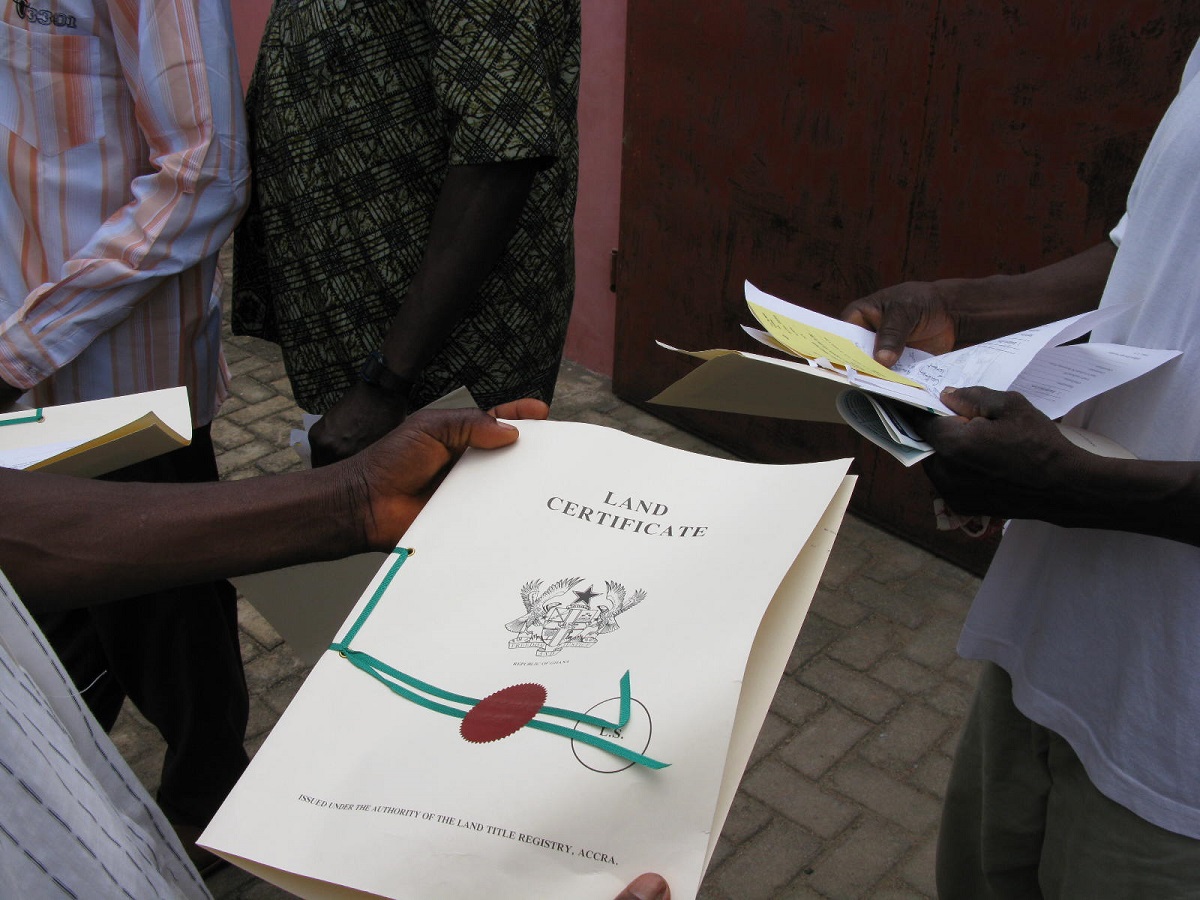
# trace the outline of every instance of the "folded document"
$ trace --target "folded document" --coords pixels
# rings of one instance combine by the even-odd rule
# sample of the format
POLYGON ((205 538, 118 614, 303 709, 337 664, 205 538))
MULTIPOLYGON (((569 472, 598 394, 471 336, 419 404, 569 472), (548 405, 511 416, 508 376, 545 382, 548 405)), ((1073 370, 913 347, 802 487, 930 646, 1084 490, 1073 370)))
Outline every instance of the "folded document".
POLYGON ((16 411, 0 415, 0 467, 34 470, 86 477, 94 477, 190 444, 192 434, 192 420, 186 387, 177 387, 112 398, 16 411))
MULTIPOLYGON (((953 414, 939 399, 942 388, 976 385, 1019 392, 1050 418, 1058 419, 1082 402, 1140 376, 1178 356, 1180 352, 1097 343, 1063 345, 1088 333, 1099 323, 1126 312, 1123 306, 1108 307, 937 356, 907 347, 893 368, 885 368, 873 359, 874 332, 797 306, 764 293, 746 282, 747 305, 764 330, 746 327, 745 331, 761 343, 792 358, 786 359, 728 350, 684 351, 660 342, 660 346, 700 359, 705 363, 649 400, 658 404, 820 422, 844 422, 908 466, 933 452, 916 434, 908 420, 914 409, 940 415, 953 414)), ((1095 453, 1106 442, 1092 435, 1083 439, 1095 453)), ((1080 444, 1079 434, 1063 430, 1069 438, 1080 444)), ((1108 455, 1121 455, 1115 444, 1108 455)))

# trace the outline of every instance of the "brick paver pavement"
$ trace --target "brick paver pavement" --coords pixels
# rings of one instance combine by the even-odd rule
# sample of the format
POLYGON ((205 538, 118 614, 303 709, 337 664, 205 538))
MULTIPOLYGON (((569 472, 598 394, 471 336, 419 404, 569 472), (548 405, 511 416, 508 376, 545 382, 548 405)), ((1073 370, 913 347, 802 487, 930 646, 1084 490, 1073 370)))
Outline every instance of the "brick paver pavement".
MULTIPOLYGON (((939 807, 955 740, 973 688, 975 665, 956 658, 953 644, 978 579, 851 516, 844 524, 811 611, 788 664, 701 891, 702 900, 806 900, 810 898, 892 900, 935 896, 932 868, 939 807)), ((253 339, 227 338, 227 352, 235 378, 233 392, 213 430, 222 476, 230 480, 288 471, 301 465, 286 443, 289 430, 300 421, 276 347, 253 339)), ((252 700, 249 739, 251 751, 261 744, 308 671, 260 615, 242 602, 240 635, 252 700)), ((614 397, 607 379, 569 362, 563 368, 552 417, 602 424, 695 452, 728 455, 614 397)), ((151 791, 155 788, 163 746, 152 728, 127 707, 113 737, 151 791)), ((222 900, 275 900, 289 895, 239 870, 227 869, 208 880, 214 895, 222 900)))

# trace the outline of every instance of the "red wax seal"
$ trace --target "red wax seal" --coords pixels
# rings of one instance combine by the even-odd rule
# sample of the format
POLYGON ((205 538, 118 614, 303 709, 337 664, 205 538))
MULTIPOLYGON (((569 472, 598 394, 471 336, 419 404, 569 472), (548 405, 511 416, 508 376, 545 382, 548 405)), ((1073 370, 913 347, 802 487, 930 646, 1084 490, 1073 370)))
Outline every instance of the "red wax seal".
POLYGON ((526 683, 507 687, 488 696, 467 712, 460 726, 460 733, 465 740, 475 743, 484 743, 498 740, 513 734, 534 718, 546 701, 548 691, 540 684, 526 683))

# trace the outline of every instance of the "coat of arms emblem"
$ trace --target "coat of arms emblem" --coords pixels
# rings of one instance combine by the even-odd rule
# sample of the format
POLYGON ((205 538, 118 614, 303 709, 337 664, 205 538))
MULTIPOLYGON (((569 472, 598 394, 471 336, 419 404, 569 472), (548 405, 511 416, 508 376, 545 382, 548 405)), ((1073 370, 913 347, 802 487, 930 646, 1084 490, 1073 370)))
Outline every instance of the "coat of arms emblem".
POLYGON ((599 636, 619 629, 617 617, 644 600, 647 592, 639 589, 628 595, 625 587, 616 581, 605 581, 604 599, 593 604, 601 595, 592 583, 584 590, 575 590, 585 579, 571 576, 555 582, 543 591, 541 579, 528 582, 521 587, 521 597, 526 610, 525 614, 505 625, 506 629, 518 635, 508 643, 510 649, 533 648, 539 657, 552 657, 569 647, 588 647, 597 643, 599 636), (567 595, 574 593, 574 599, 566 602, 567 595))

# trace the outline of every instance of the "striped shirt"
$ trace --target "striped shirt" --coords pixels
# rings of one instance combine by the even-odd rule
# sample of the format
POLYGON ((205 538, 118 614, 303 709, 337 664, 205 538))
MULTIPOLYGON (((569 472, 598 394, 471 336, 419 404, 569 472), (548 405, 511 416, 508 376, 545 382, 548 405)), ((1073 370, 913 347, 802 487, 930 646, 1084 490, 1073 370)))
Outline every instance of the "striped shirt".
POLYGON ((210 896, 165 819, 94 718, 4 576, 0 572, 0 897, 27 900, 91 900, 159 898, 204 900, 210 896))
POLYGON ((229 377, 221 354, 218 252, 243 210, 249 178, 242 100, 228 5, 224 0, 4 0, 0 23, 0 221, 6 237, 0 244, 0 379, 15 387, 35 389, 30 399, 39 404, 72 402, 182 385, 189 387, 196 426, 210 422, 227 391, 229 377))

